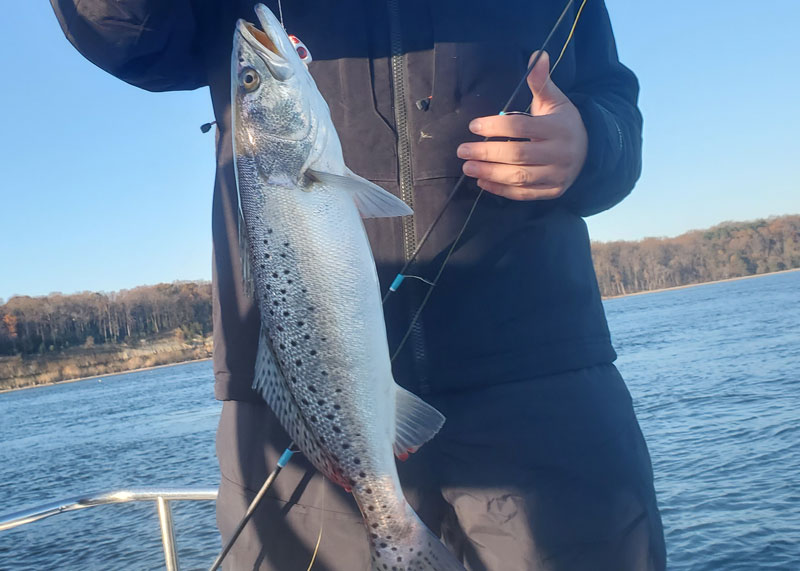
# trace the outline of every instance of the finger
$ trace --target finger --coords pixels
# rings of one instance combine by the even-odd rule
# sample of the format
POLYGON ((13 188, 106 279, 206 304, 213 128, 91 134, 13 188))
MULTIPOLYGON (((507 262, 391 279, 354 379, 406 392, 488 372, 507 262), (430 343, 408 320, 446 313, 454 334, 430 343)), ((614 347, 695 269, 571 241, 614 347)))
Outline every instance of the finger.
MULTIPOLYGON (((527 78, 528 85, 533 97, 533 101, 531 109, 532 114, 536 116, 546 114, 556 107, 563 104, 567 99, 566 95, 555 85, 550 76, 550 60, 548 52, 543 52, 541 57, 527 78)), ((534 52, 529 61, 529 66, 536 56, 538 52, 534 52)))
POLYGON ((548 200, 557 198, 564 193, 562 189, 555 187, 545 188, 525 188, 505 185, 489 181, 482 180, 478 180, 476 184, 487 192, 513 200, 548 200))
POLYGON ((558 186, 559 182, 555 167, 549 166, 520 166, 477 161, 467 161, 463 166, 463 172, 468 176, 479 179, 510 186, 522 187, 527 186, 540 186, 545 187, 558 186))
POLYGON ((553 143, 549 141, 526 142, 506 141, 490 141, 486 142, 466 143, 458 146, 457 153, 458 158, 489 162, 519 165, 544 165, 557 163, 560 158, 553 143))
POLYGON ((499 115, 482 117, 473 120, 469 125, 470 131, 478 135, 489 137, 517 138, 537 140, 543 140, 558 137, 561 133, 562 129, 558 120, 548 116, 535 117, 526 115, 499 115))

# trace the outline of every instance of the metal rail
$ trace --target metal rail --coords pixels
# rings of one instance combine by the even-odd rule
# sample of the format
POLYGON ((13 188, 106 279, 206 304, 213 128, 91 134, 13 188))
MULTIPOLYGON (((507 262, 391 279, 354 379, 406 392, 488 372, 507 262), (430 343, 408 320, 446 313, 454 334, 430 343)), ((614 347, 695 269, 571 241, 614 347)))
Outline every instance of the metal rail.
POLYGON ((170 501, 215 501, 217 497, 217 489, 144 488, 137 489, 108 491, 77 496, 16 512, 0 515, 0 531, 4 531, 59 514, 103 505, 125 503, 140 501, 156 501, 157 508, 167 571, 178 571, 179 566, 175 542, 170 501))

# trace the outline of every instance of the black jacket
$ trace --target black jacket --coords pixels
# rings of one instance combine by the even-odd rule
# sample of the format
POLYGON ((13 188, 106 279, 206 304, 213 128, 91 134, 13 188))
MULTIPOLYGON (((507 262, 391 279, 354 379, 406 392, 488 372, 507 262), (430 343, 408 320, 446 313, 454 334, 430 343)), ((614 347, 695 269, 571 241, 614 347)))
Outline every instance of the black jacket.
MULTIPOLYGON (((396 380, 418 392, 440 392, 524 379, 615 360, 592 265, 587 230, 582 218, 609 208, 626 196, 639 176, 641 155, 641 117, 636 106, 638 84, 633 74, 619 63, 607 13, 602 0, 588 0, 574 37, 552 79, 578 106, 590 137, 587 162, 578 180, 561 198, 552 201, 516 202, 485 196, 422 316, 422 323, 395 364, 396 380)), ((436 215, 461 171, 456 145, 475 138, 466 130, 469 119, 498 112, 523 73, 530 53, 538 48, 565 5, 565 0, 373 0, 283 0, 285 27, 304 41, 315 59, 310 69, 328 103, 350 168, 411 202, 416 215, 403 219, 381 219, 367 224, 384 292, 409 252, 436 215)), ((153 0, 50 0, 68 40, 92 62, 129 83, 153 91, 192 89, 209 85, 217 122, 217 172, 213 203, 213 269, 216 396, 221 399, 250 400, 257 398, 250 389, 259 323, 254 303, 242 292, 237 241, 237 200, 231 154, 229 83, 231 42, 236 18, 255 19, 251 1, 153 0)), ((449 208, 411 273, 431 278, 465 218, 477 189, 469 182, 449 208)), ((426 287, 422 281, 408 279, 385 307, 390 350, 398 344, 426 287)), ((562 48, 580 2, 576 2, 548 48, 555 57, 562 48)), ((515 107, 523 110, 531 97, 526 90, 515 107)), ((266 2, 276 14, 278 4, 266 2)))

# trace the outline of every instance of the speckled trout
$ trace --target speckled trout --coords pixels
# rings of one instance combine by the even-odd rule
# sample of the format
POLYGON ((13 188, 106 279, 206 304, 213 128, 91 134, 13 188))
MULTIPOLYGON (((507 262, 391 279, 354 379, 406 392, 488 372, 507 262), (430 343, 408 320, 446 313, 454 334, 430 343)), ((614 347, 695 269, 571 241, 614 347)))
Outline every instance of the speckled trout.
POLYGON ((246 275, 258 305, 262 322, 254 384, 300 449, 323 475, 352 492, 364 517, 371 548, 373 570, 455 570, 464 569, 420 520, 403 496, 396 469, 395 456, 405 457, 435 435, 444 422, 443 415, 393 381, 376 269, 361 218, 409 215, 412 211, 398 198, 350 171, 344 164, 341 147, 325 101, 279 22, 267 8, 260 4, 255 9, 262 29, 244 21, 237 22, 232 53, 232 120, 246 275))

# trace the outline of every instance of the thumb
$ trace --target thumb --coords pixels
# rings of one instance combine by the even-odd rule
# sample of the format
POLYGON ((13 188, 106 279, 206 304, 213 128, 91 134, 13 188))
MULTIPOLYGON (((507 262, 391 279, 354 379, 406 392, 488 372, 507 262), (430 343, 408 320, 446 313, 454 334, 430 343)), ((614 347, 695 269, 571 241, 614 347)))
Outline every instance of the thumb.
MULTIPOLYGON (((542 115, 550 113, 555 108, 566 102, 567 98, 563 93, 553 82, 549 77, 550 71, 550 60, 548 52, 543 52, 539 60, 528 76, 527 81, 533 97, 531 112, 534 115, 542 115)), ((529 65, 537 55, 538 51, 533 53, 529 61, 529 65)))

